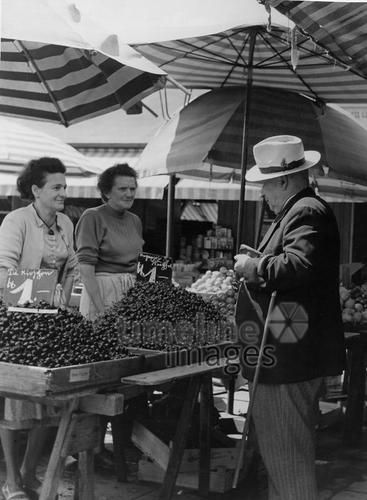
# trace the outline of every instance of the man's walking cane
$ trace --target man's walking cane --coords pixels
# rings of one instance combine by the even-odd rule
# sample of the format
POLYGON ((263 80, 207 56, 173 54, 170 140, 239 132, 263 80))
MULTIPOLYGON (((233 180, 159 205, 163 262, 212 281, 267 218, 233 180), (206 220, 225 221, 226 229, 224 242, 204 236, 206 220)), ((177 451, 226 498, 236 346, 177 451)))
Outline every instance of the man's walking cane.
POLYGON ((271 297, 264 326, 262 339, 261 343, 256 367, 254 376, 252 389, 246 418, 243 430, 241 442, 233 481, 232 488, 236 488, 238 483, 239 475, 244 457, 245 449, 248 439, 249 427, 253 409, 260 370, 269 327, 271 313, 273 309, 277 293, 276 291, 272 291, 271 297))

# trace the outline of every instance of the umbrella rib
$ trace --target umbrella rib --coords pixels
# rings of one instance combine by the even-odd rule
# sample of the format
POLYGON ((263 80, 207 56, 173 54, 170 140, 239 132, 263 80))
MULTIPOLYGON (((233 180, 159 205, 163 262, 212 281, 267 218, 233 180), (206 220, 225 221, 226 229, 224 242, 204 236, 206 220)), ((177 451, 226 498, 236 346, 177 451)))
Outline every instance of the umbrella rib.
MULTIPOLYGON (((87 50, 82 51, 87 60, 94 66, 99 70, 105 79, 106 84, 110 87, 110 83, 108 79, 108 77, 102 67, 97 64, 94 62, 92 57, 91 56, 91 52, 93 51, 90 51, 86 49, 87 50)), ((123 108, 123 103, 120 98, 116 91, 111 91, 114 96, 119 106, 123 108)))
POLYGON ((243 44, 241 50, 238 50, 237 48, 229 37, 227 37, 227 39, 229 43, 237 54, 236 61, 233 63, 231 68, 223 82, 222 86, 223 85, 228 81, 230 77, 233 72, 235 67, 240 67, 240 65, 237 61, 242 60, 245 68, 248 67, 248 63, 246 63, 246 61, 243 56, 243 52, 245 49, 247 42, 248 38, 243 41, 243 44))
POLYGON ((207 49, 206 47, 215 43, 214 41, 207 44, 208 46, 198 47, 191 43, 180 40, 179 43, 192 49, 194 49, 190 52, 187 52, 183 49, 178 48, 174 47, 174 48, 157 43, 153 44, 157 47, 160 47, 165 50, 173 50, 180 53, 180 55, 169 60, 165 62, 161 65, 162 67, 168 64, 172 64, 174 62, 191 56, 191 58, 203 61, 218 62, 233 64, 233 62, 230 58, 226 57, 220 56, 216 53, 207 49), (196 51, 201 51, 205 54, 212 56, 213 57, 209 57, 193 53, 196 51))
POLYGON ((45 88, 47 93, 55 108, 62 124, 66 127, 69 125, 56 99, 55 98, 51 89, 47 83, 37 65, 28 50, 20 40, 14 40, 13 42, 17 49, 21 51, 26 57, 28 63, 32 67, 39 79, 41 83, 45 88))
POLYGON ((288 68, 303 85, 313 94, 316 100, 321 101, 322 101, 315 92, 308 84, 293 68, 289 63, 277 49, 273 46, 269 40, 264 39, 265 44, 266 44, 273 50, 288 68))

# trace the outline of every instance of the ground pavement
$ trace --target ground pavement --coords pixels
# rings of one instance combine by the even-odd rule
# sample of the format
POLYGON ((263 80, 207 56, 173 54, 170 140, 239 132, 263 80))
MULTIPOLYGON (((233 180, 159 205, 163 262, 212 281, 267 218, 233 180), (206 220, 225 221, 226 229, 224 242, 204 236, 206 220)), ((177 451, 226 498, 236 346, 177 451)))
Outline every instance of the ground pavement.
MULTIPOLYGON (((358 446, 348 447, 342 444, 341 436, 342 432, 341 418, 330 419, 327 427, 317 431, 317 460, 316 465, 320 494, 320 500, 367 500, 367 427, 364 436, 358 446)), ((95 500, 154 500, 158 498, 159 485, 151 483, 145 483, 137 481, 137 462, 141 453, 132 447, 127 450, 127 460, 130 473, 128 483, 118 483, 113 473, 97 470, 95 476, 95 500)), ((258 466, 251 474, 251 478, 242 482, 237 489, 225 494, 211 494, 208 500, 266 500, 267 496, 266 483, 266 475, 262 467, 258 466)), ((73 496, 73 479, 75 468, 71 464, 65 471, 59 491, 59 500, 71 500, 73 496)), ((247 407, 248 393, 244 391, 237 391, 235 397, 234 414, 241 414, 245 412, 247 407)), ((199 496, 193 491, 180 488, 176 488, 173 500, 199 500, 199 496)), ((222 391, 216 390, 215 403, 219 411, 225 410, 226 406, 225 395, 222 391)), ((0 460, 0 482, 4 480, 5 474, 4 461, 0 460)), ((40 477, 44 471, 47 456, 39 469, 40 477)), ((107 447, 111 446, 111 437, 107 434, 107 447)))

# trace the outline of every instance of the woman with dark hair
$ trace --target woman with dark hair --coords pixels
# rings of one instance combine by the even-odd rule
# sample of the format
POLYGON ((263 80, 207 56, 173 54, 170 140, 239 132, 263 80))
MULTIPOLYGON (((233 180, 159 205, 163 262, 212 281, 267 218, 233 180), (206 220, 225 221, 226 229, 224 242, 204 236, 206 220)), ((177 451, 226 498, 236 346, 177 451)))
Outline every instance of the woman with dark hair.
MULTIPOLYGON (((81 279, 84 285, 80 303, 80 312, 89 319, 93 320, 115 302, 123 298, 135 282, 138 256, 142 249, 144 242, 142 235, 142 224, 140 218, 129 211, 133 204, 135 198, 137 186, 137 175, 135 170, 126 164, 118 164, 107 169, 100 175, 97 186, 101 194, 104 204, 95 208, 87 209, 82 215, 76 227, 76 241, 81 279)), ((96 466, 107 468, 113 467, 113 460, 108 451, 104 446, 104 440, 108 419, 101 419, 102 429, 100 447, 100 452, 95 457, 96 466)), ((116 417, 111 419, 112 427, 122 425, 116 417)))
POLYGON ((95 208, 87 209, 82 215, 76 227, 76 243, 81 277, 84 287, 81 298, 80 307, 81 313, 89 319, 93 320, 108 307, 122 298, 135 283, 138 256, 143 247, 142 226, 140 218, 129 211, 133 204, 135 198, 137 186, 137 175, 135 170, 126 164, 119 164, 105 170, 99 177, 98 186, 104 204, 95 208))
MULTIPOLYGON (((8 269, 22 268, 26 269, 49 268, 58 270, 58 283, 62 286, 66 305, 70 297, 77 263, 73 245, 73 225, 69 218, 60 212, 64 207, 66 185, 65 180, 65 167, 59 159, 43 157, 29 162, 17 179, 17 187, 22 198, 32 201, 29 205, 10 212, 4 219, 0 228, 0 296, 3 295, 8 269)), ((36 468, 46 435, 45 428, 36 427, 29 432, 28 442, 21 468, 19 469, 17 454, 18 431, 1 429, 0 434, 7 470, 6 482, 1 489, 5 500, 30 500, 27 491, 37 489, 41 484, 36 476, 36 468)), ((19 420, 40 419, 44 413, 44 407, 34 403, 6 398, 4 411, 6 420, 19 420)))

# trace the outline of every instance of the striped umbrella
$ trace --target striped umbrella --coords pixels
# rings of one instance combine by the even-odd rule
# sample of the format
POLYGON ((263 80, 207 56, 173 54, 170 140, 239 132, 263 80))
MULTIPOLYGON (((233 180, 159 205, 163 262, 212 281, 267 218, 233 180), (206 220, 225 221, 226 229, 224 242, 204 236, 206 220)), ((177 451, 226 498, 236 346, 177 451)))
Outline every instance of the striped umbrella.
MULTIPOLYGON (((244 114, 243 105, 244 91, 238 87, 230 89, 217 89, 202 95, 185 107, 159 129, 157 133, 145 148, 136 165, 142 176, 179 173, 185 176, 218 180, 240 180, 242 150, 241 143, 244 114)), ((305 96, 280 90, 254 87, 249 110, 248 135, 249 165, 255 164, 252 154, 253 145, 268 136, 282 134, 296 135, 302 138, 306 149, 315 149, 321 152, 323 164, 328 171, 328 175, 351 182, 367 185, 367 130, 349 114, 336 105, 320 105, 305 96)), ((318 166, 317 175, 323 175, 323 170, 318 166)))
POLYGON ((23 125, 16 119, 0 115, 0 171, 9 174, 17 175, 23 167, 25 163, 34 158, 38 158, 43 156, 56 157, 62 161, 66 167, 68 176, 81 176, 85 177, 102 172, 103 170, 94 159, 85 156, 71 146, 52 136, 23 125))
POLYGON ((273 25, 270 30, 265 23, 251 26, 243 26, 210 35, 156 43, 134 45, 135 48, 187 88, 203 88, 211 89, 232 86, 254 85, 282 89, 306 94, 315 99, 337 103, 365 103, 367 99, 367 81, 349 66, 329 54, 323 47, 318 45, 308 36, 296 30, 291 30, 287 27, 273 25))
POLYGON ((241 147, 241 190, 237 226, 237 241, 241 242, 244 211, 245 174, 249 153, 249 110, 252 99, 252 89, 261 86, 273 89, 280 89, 305 94, 316 101, 355 104, 366 102, 367 96, 367 80, 332 55, 308 36, 295 28, 291 29, 283 26, 269 26, 269 20, 262 23, 230 29, 216 34, 164 42, 134 45, 140 52, 166 71, 175 79, 186 87, 215 89, 230 86, 245 86, 243 105, 245 111, 242 124, 242 136, 237 139, 241 147))
POLYGON ((297 26, 314 39, 322 46, 332 53, 335 58, 354 70, 353 71, 365 77, 367 76, 367 53, 365 49, 367 37, 367 2, 330 2, 302 1, 292 2, 280 0, 269 0, 269 4, 275 7, 279 11, 297 24, 297 26))
POLYGON ((130 47, 120 43, 118 37, 95 25, 90 20, 82 18, 75 5, 57 0, 40 0, 36 2, 25 0, 2 0, 1 34, 0 89, 0 113, 51 121, 61 123, 65 126, 121 108, 127 110, 156 90, 163 87, 165 83, 165 73, 130 47))

